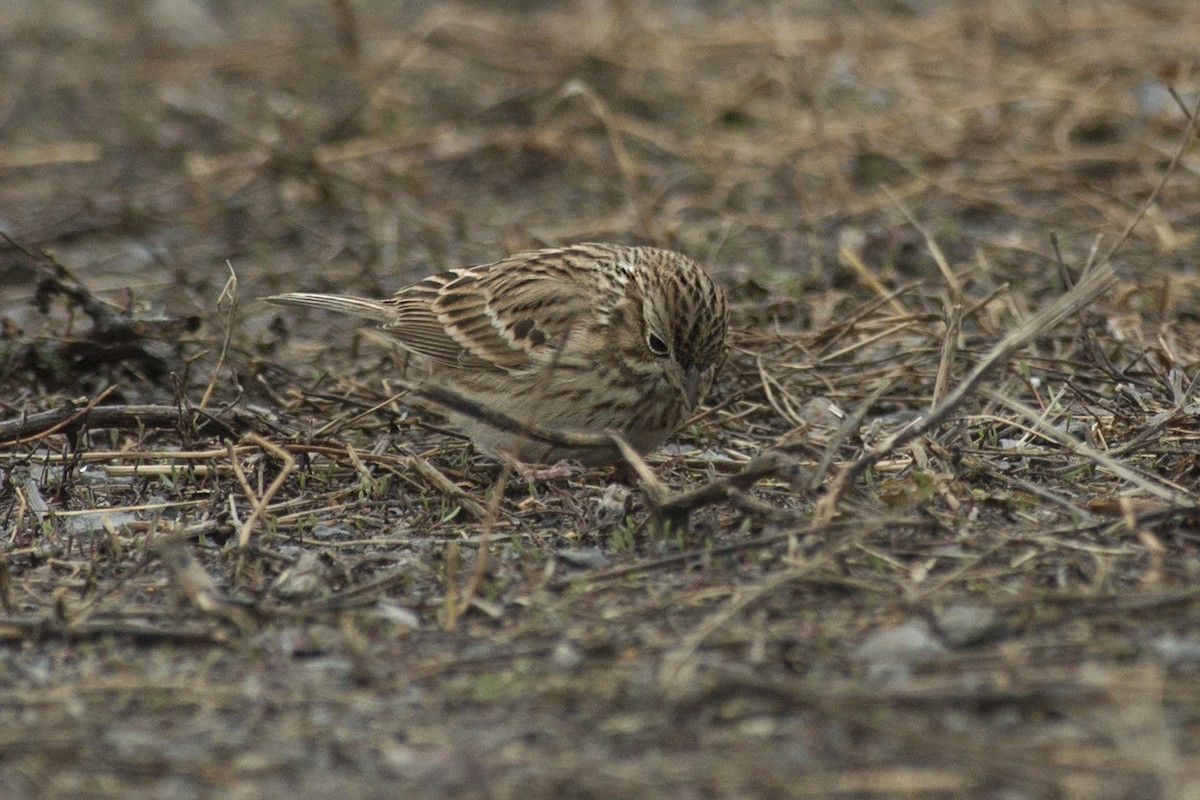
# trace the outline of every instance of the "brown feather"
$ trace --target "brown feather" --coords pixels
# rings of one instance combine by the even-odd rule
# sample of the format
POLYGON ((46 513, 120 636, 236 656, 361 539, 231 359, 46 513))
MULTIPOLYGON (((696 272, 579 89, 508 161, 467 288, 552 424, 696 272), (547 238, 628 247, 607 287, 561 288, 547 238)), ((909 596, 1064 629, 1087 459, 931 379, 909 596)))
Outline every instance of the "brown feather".
MULTIPOLYGON (((588 243, 556 249, 520 253, 497 262, 430 276, 381 301, 297 292, 266 299, 271 303, 322 308, 372 319, 402 347, 429 360, 431 386, 445 387, 468 404, 491 410, 524 426, 594 435, 615 429, 640 453, 654 449, 679 425, 710 386, 724 354, 727 310, 723 293, 696 264, 678 253, 651 248, 588 243)), ((618 457, 616 448, 608 444, 577 446, 554 443, 452 406, 450 420, 488 452, 505 451, 529 462, 571 458, 602 464, 618 457)))

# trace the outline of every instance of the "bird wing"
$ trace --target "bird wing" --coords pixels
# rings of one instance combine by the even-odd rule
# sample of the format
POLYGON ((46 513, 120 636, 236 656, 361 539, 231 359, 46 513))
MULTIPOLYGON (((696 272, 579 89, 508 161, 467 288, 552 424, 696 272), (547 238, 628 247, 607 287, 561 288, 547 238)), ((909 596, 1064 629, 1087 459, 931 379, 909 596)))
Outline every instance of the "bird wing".
POLYGON ((559 251, 541 251, 517 255, 489 265, 451 271, 432 276, 404 289, 388 301, 396 316, 381 327, 406 347, 447 366, 515 371, 546 363, 594 309, 595 283, 555 258, 559 251))

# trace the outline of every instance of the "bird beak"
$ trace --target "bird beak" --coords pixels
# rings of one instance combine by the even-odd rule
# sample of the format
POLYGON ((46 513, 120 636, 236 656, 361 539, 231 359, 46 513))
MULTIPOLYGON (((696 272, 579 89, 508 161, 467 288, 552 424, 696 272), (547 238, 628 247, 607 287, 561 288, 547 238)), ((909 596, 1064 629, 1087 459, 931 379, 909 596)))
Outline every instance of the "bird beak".
POLYGON ((684 376, 684 384, 685 400, 689 410, 695 409, 698 405, 700 400, 700 371, 695 367, 691 367, 686 372, 684 376))

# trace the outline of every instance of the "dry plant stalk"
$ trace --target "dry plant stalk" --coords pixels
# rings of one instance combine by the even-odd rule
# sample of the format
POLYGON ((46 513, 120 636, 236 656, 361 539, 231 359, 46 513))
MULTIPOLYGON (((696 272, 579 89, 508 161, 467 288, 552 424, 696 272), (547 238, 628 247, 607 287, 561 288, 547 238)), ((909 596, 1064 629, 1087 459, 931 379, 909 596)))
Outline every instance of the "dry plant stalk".
POLYGON ((283 466, 264 492, 261 497, 257 496, 250 484, 231 445, 229 451, 229 460, 237 477, 238 481, 251 505, 251 514, 238 528, 237 540, 239 549, 243 554, 248 546, 253 526, 265 512, 272 499, 282 487, 290 474, 296 468, 296 462, 293 456, 284 449, 255 434, 249 434, 247 440, 275 456, 283 462, 283 466))
POLYGON ((988 352, 962 381, 925 415, 870 449, 840 472, 833 481, 826 496, 818 504, 813 517, 819 520, 831 519, 844 492, 865 471, 905 444, 928 432, 946 420, 979 385, 987 374, 1004 362, 1032 339, 1058 324, 1061 320, 1081 310, 1114 285, 1115 274, 1109 262, 1095 267, 1086 274, 1064 295, 1010 332, 988 352))

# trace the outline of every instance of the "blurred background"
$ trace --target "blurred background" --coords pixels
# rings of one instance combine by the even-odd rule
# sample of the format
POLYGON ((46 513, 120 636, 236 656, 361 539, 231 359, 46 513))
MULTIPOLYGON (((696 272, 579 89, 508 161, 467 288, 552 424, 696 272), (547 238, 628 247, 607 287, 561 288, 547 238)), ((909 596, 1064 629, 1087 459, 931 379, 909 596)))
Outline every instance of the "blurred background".
MULTIPOLYGON (((889 282, 930 273, 915 233, 883 186, 938 233, 952 263, 1037 276, 1025 248, 1047 251, 1047 231, 1058 230, 1067 248, 1086 253, 1096 232, 1116 236, 1133 202, 1153 186, 1178 134, 1182 114, 1164 88, 1170 83, 1192 97, 1200 11, 1194 3, 1000 0, 984 3, 891 0, 759 2, 453 2, 146 0, 11 0, 0 24, 0 227, 28 248, 51 250, 95 291, 171 314, 210 313, 232 265, 245 293, 304 288, 385 291, 430 270, 486 261, 529 246, 592 239, 651 242, 681 249, 723 272, 734 293, 781 302, 857 281, 839 250, 849 250, 889 282)), ((36 324, 22 309, 22 260, 1 250, 2 312, 20 325, 36 324)), ((1159 221, 1157 245, 1173 260, 1183 238, 1177 218, 1159 221)))

